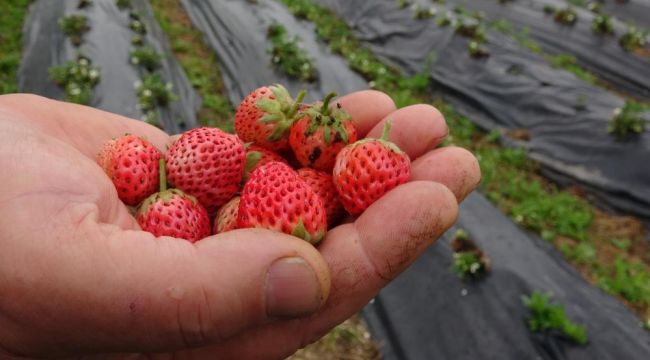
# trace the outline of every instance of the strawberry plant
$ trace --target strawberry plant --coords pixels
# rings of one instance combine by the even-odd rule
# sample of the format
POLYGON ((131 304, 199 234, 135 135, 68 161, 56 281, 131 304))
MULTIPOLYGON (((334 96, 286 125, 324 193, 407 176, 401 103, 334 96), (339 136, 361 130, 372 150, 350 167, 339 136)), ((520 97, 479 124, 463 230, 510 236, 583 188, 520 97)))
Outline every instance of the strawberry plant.
POLYGON ((412 5, 412 1, 410 0, 396 0, 396 1, 397 6, 401 9, 404 9, 412 5))
POLYGON ((576 343, 582 345, 586 345, 588 341, 586 327, 572 322, 567 316, 564 307, 561 305, 551 303, 551 294, 545 294, 535 290, 529 297, 524 296, 522 300, 530 312, 530 316, 528 320, 528 326, 531 331, 536 332, 559 332, 576 343))
POLYGON ((595 33, 603 35, 610 35, 614 33, 614 27, 612 18, 608 15, 604 14, 600 14, 595 16, 592 22, 592 29, 595 33))
POLYGON ((312 61, 305 51, 298 46, 299 40, 297 36, 292 37, 288 35, 286 28, 279 24, 270 25, 267 31, 267 37, 270 41, 272 45, 270 51, 272 63, 289 76, 304 81, 313 82, 317 77, 317 71, 312 61))
POLYGON ((452 268, 461 280, 469 278, 476 279, 486 274, 489 270, 489 261, 487 257, 469 237, 468 233, 463 229, 459 229, 455 233, 450 245, 454 252, 453 259, 453 264, 452 268))
POLYGON ((131 7, 131 0, 116 0, 116 4, 119 9, 130 9, 131 7))
POLYGON ((159 74, 148 74, 140 81, 136 82, 135 86, 139 105, 144 114, 144 120, 153 124, 157 124, 157 117, 158 119, 156 108, 160 106, 166 106, 171 102, 177 99, 176 95, 173 92, 172 84, 164 81, 159 74))
POLYGON ((423 6, 419 4, 416 4, 412 7, 413 11, 413 17, 420 20, 423 19, 428 19, 434 17, 437 13, 437 12, 436 8, 432 7, 423 6))
POLYGON ((69 37, 73 45, 77 47, 81 45, 83 41, 83 35, 91 29, 88 23, 87 17, 83 15, 71 15, 60 18, 58 21, 59 26, 65 35, 69 37))
POLYGON ((480 261, 478 256, 473 253, 469 252, 461 252, 453 254, 453 268, 455 273, 462 279, 479 276, 478 275, 483 272, 483 266, 480 261))
POLYGON ((129 28, 134 32, 140 35, 144 35, 148 32, 147 31, 146 27, 142 21, 140 15, 136 12, 130 12, 129 15, 129 28))
POLYGON ((558 23, 564 25, 572 26, 576 23, 578 19, 577 14, 574 8, 570 6, 562 9, 557 9, 554 14, 554 20, 558 23))
POLYGON ((92 65, 91 60, 83 56, 79 56, 77 60, 68 62, 62 65, 51 67, 48 71, 50 79, 65 90, 65 100, 71 102, 81 104, 89 104, 92 98, 92 90, 100 82, 100 75, 99 68, 92 65))
POLYGON ((610 121, 608 128, 608 132, 619 139, 625 139, 631 136, 640 134, 645 131, 647 121, 643 117, 643 113, 648 110, 647 106, 631 101, 627 101, 623 107, 615 109, 614 116, 610 121))
POLYGON ((161 65, 162 56, 153 48, 149 46, 145 47, 137 48, 130 52, 130 60, 132 64, 141 66, 150 72, 157 70, 161 65))
POLYGON ((648 31, 644 31, 634 26, 630 25, 627 30, 626 33, 621 36, 619 40, 619 45, 628 51, 633 51, 644 47, 646 43, 646 39, 648 36, 648 31))

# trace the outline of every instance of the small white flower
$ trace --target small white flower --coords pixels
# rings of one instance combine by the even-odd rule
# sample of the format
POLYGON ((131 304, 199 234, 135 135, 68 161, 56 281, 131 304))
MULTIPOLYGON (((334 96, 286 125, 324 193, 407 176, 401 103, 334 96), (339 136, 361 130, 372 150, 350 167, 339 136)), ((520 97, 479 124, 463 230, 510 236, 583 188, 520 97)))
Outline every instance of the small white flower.
POLYGON ((93 69, 89 72, 89 76, 91 79, 95 79, 99 77, 99 72, 97 70, 93 69))
POLYGON ((141 87, 142 86, 142 82, 140 80, 136 80, 134 83, 134 87, 137 89, 141 87))
POLYGON ((88 60, 84 58, 82 58, 78 61, 79 65, 84 66, 88 66, 89 64, 88 60))
POLYGON ((153 95, 151 90, 147 89, 146 88, 143 92, 143 96, 146 97, 151 97, 153 95))
POLYGON ((139 64, 139 58, 135 57, 131 57, 131 60, 132 64, 137 64, 135 65, 139 64))

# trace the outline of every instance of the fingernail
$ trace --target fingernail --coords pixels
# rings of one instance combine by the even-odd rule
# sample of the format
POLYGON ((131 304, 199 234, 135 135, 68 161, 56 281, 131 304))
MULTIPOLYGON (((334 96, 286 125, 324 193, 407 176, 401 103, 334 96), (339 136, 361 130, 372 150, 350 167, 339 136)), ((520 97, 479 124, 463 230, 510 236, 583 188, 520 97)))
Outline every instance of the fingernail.
POLYGON ((304 259, 297 257, 290 257, 277 260, 271 266, 267 274, 266 287, 266 303, 268 316, 273 317, 295 317, 307 315, 315 312, 320 308, 322 295, 321 290, 320 283, 314 271, 304 259))

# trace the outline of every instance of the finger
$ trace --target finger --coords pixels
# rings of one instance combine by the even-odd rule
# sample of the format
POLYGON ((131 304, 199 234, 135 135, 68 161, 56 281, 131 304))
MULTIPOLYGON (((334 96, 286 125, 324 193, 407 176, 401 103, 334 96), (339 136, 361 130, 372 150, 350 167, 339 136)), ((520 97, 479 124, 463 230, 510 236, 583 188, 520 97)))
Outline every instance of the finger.
POLYGON ((413 160, 423 154, 439 145, 448 134, 448 129, 442 114, 435 108, 429 105, 421 104, 417 104, 399 109, 388 115, 373 127, 366 137, 379 138, 382 136, 384 125, 386 121, 391 121, 392 124, 389 135, 389 139, 397 145, 413 160))
POLYGON ((35 126, 45 133, 71 144, 85 155, 93 159, 105 142, 112 138, 118 137, 128 133, 143 137, 163 151, 168 141, 168 135, 161 130, 146 123, 85 106, 52 100, 40 96, 23 94, 0 96, 0 111, 15 117, 20 117, 21 121, 35 126))
POLYGON ((416 181, 421 180, 438 182, 449 188, 454 194, 459 202, 465 199, 465 197, 477 187, 481 179, 481 173, 478 161, 473 154, 465 149, 457 147, 445 147, 433 150, 414 161, 411 167, 411 180, 416 181))
POLYGON ((364 137, 375 125, 385 117, 396 109, 394 102, 389 96, 382 92, 371 90, 365 90, 346 95, 338 99, 333 102, 334 106, 338 103, 350 114, 360 138, 364 137))
POLYGON ((458 212, 458 207, 454 196, 445 186, 428 181, 418 181, 399 186, 376 202, 353 223, 340 226, 330 231, 319 250, 329 265, 331 273, 331 293, 325 307, 318 313, 310 318, 273 323, 241 334, 219 345, 175 354, 177 359, 190 359, 216 357, 227 359, 276 359, 281 358, 317 339, 330 329, 356 313, 364 306, 392 279, 398 275, 412 263, 455 222, 458 212))
MULTIPOLYGON (((30 355, 66 355, 91 352, 127 352, 144 351, 157 352, 209 344, 228 338, 252 326, 266 323, 278 318, 298 317, 317 311, 328 296, 330 280, 327 266, 313 246, 294 237, 264 230, 239 230, 201 241, 193 245, 185 241, 168 238, 157 238, 140 231, 114 231, 107 225, 98 231, 109 234, 90 243, 88 239, 69 244, 56 255, 36 254, 42 268, 50 270, 45 279, 29 279, 29 286, 11 294, 22 299, 15 310, 31 308, 30 312, 17 313, 8 331, 14 338, 12 349, 30 355)), ((92 231, 92 225, 81 224, 80 233, 92 231)))

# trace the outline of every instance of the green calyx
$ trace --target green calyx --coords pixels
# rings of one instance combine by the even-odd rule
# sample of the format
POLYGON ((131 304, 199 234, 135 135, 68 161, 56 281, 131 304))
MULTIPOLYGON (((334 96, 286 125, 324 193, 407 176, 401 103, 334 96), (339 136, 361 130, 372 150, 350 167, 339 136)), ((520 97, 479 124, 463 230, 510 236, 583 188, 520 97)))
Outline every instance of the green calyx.
POLYGON ((290 128, 293 123, 298 119, 300 106, 306 95, 306 91, 301 91, 294 102, 289 93, 285 87, 279 84, 268 87, 276 99, 263 98, 257 101, 255 105, 259 109, 266 113, 260 121, 265 124, 273 124, 274 128, 273 132, 267 139, 272 142, 281 140, 290 128))
POLYGON ((291 234, 296 237, 300 238, 314 245, 321 241, 325 237, 325 232, 321 231, 317 233, 312 236, 307 230, 301 217, 297 224, 294 228, 291 234))
POLYGON ((380 143, 393 152, 397 154, 403 154, 404 152, 394 143, 389 140, 389 133, 392 126, 391 120, 385 121, 382 137, 378 139, 368 138, 357 141, 354 145, 361 145, 370 142, 375 141, 380 143))
POLYGON ((349 142, 349 135, 344 125, 346 121, 350 121, 351 117, 338 103, 334 108, 330 108, 330 102, 337 94, 333 92, 327 95, 324 100, 311 106, 302 113, 309 117, 310 121, 306 133, 308 135, 314 134, 319 128, 323 128, 323 136, 327 145, 331 144, 332 140, 332 134, 346 144, 349 142))
POLYGON ((160 201, 167 203, 175 197, 183 197, 189 199, 196 205, 198 201, 195 197, 189 195, 179 189, 167 189, 166 170, 165 159, 159 159, 159 192, 152 194, 141 203, 138 209, 138 214, 146 213, 152 205, 160 201))

